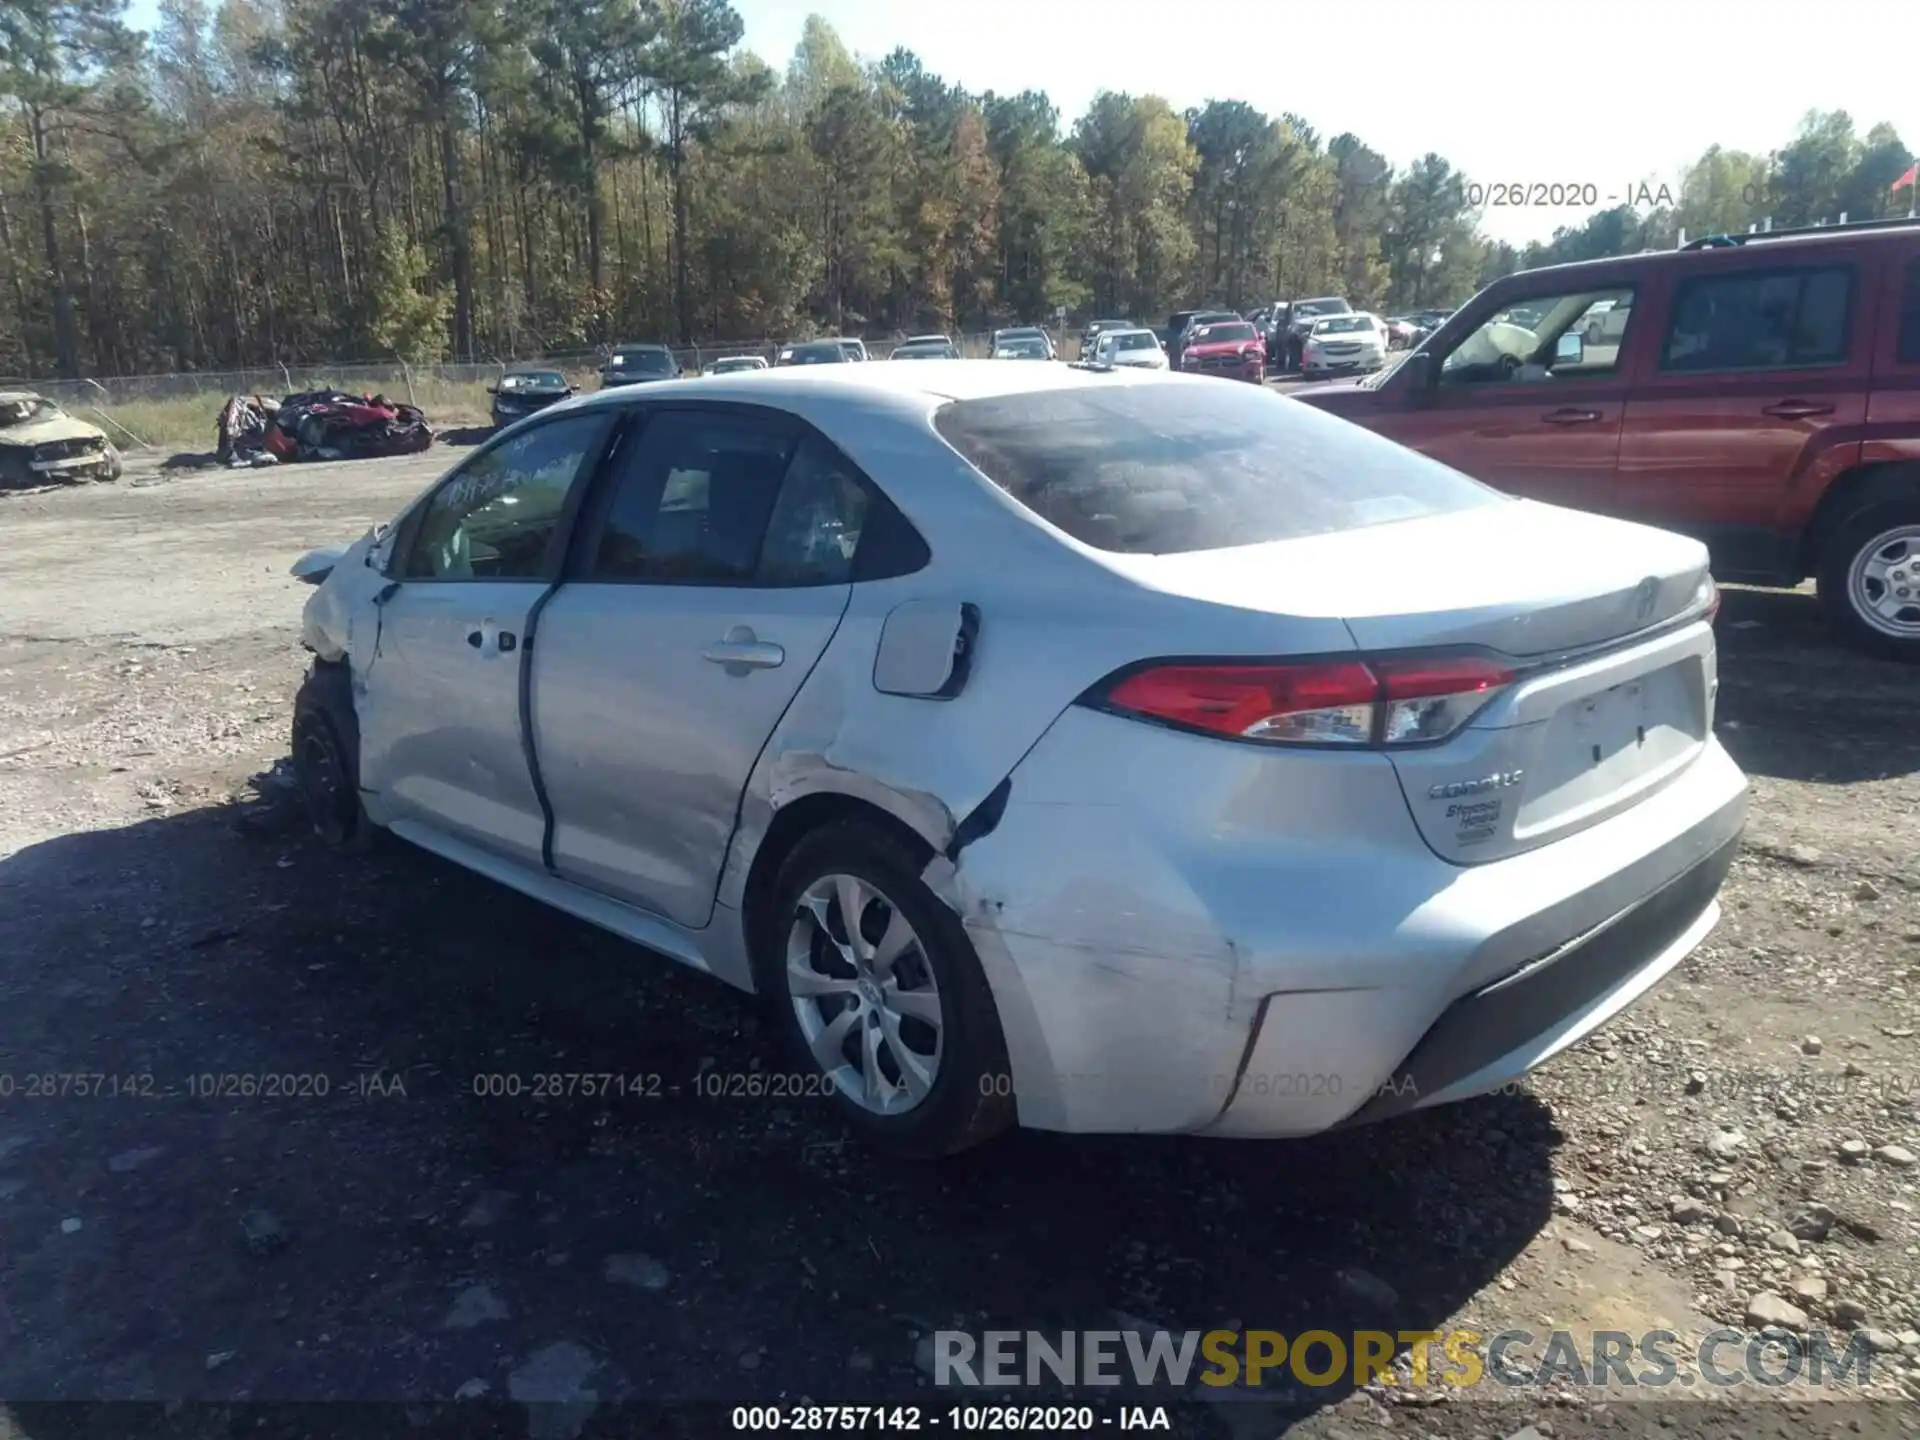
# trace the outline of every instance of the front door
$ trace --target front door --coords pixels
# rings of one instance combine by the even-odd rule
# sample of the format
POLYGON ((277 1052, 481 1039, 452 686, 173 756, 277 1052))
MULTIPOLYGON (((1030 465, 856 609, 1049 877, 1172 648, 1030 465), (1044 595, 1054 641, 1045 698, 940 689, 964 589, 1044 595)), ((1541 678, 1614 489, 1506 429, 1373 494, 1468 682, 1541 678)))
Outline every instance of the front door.
POLYGON ((1372 428, 1501 490, 1529 498, 1603 513, 1614 508, 1613 483, 1627 393, 1627 345, 1634 336, 1632 287, 1586 287, 1576 292, 1561 290, 1510 301, 1440 356, 1435 382, 1417 406, 1368 417, 1372 428), (1625 328, 1606 331, 1593 320, 1623 306, 1628 310, 1625 328))
POLYGON ((393 571, 398 584, 379 609, 375 653, 361 671, 365 689, 357 701, 361 740, 361 783, 382 820, 415 822, 525 864, 539 865, 545 824, 523 741, 520 675, 527 616, 556 573, 559 532, 570 489, 590 469, 613 422, 613 412, 603 409, 553 418, 490 446, 452 472, 404 528, 393 571))
POLYGON ((851 560, 872 496, 838 453, 785 417, 745 408, 655 409, 636 441, 626 444, 575 548, 568 579, 544 610, 533 665, 533 725, 542 774, 554 812, 553 863, 560 875, 696 929, 708 923, 746 782, 766 742, 835 632, 851 594, 851 560))

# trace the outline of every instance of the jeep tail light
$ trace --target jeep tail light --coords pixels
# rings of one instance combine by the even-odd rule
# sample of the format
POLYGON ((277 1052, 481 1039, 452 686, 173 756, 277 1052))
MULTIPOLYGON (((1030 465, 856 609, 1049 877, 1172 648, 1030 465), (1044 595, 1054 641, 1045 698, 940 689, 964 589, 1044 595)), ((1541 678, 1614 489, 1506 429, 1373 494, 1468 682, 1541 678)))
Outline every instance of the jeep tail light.
POLYGON ((1439 654, 1289 663, 1200 662, 1156 663, 1134 668, 1089 696, 1109 711, 1221 736, 1281 744, 1352 747, 1409 745, 1437 741, 1457 732, 1514 680, 1514 670, 1480 655, 1439 654))

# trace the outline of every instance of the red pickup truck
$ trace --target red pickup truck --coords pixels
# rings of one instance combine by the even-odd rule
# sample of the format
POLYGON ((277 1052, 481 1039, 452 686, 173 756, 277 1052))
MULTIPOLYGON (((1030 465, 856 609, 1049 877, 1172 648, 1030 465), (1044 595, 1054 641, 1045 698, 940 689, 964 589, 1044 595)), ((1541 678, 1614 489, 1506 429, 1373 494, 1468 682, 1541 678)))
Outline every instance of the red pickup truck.
POLYGON ((1507 276, 1481 292, 1396 367, 1365 382, 1304 387, 1294 395, 1433 456, 1501 490, 1693 534, 1710 545, 1716 575, 1727 581, 1793 586, 1812 576, 1835 627, 1852 642, 1886 656, 1920 662, 1920 221, 1871 222, 1698 240, 1679 249, 1552 267, 1507 276))

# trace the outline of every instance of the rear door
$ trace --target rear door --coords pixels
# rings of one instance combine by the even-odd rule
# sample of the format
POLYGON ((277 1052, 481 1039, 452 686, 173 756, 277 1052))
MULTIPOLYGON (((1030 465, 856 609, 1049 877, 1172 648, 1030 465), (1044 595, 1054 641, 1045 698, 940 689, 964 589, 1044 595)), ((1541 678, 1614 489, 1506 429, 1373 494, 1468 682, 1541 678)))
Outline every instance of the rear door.
POLYGON ((1881 242, 1880 250, 1888 257, 1883 266, 1881 316, 1886 317, 1878 327, 1867 430, 1860 457, 1863 463, 1920 459, 1920 235, 1881 242))
POLYGON ((1615 473, 1629 388, 1630 360, 1643 327, 1632 319, 1637 285, 1600 279, 1506 296, 1504 306, 1433 357, 1439 369, 1423 404, 1367 417, 1370 427, 1508 493, 1602 513, 1616 509, 1615 473), (1627 307, 1628 319, 1619 340, 1585 341, 1597 306, 1627 307), (1513 316, 1513 307, 1523 308, 1534 327, 1513 316))
POLYGON ((357 697, 363 788, 378 794, 387 819, 417 822, 523 864, 539 865, 545 827, 522 737, 519 684, 527 616, 558 570, 558 547, 573 492, 596 462, 618 413, 605 407, 538 421, 489 446, 457 468, 406 522, 396 540, 395 588, 380 608, 373 656, 359 671, 365 690, 357 697))
POLYGON ((591 504, 564 583, 543 613, 533 673, 532 730, 554 816, 553 866, 562 876, 697 929, 708 922, 743 789, 763 746, 830 640, 849 601, 852 557, 871 498, 865 484, 837 452, 788 417, 750 407, 657 408, 613 464, 602 494, 591 504))
POLYGON ((1822 246, 1793 259, 1789 243, 1759 243, 1685 267, 1665 281, 1658 345, 1627 406, 1616 488, 1621 515, 1687 533, 1710 544, 1719 573, 1782 579, 1794 563, 1801 526, 1817 498, 1840 472, 1858 462, 1871 364, 1876 277, 1857 251, 1822 246))

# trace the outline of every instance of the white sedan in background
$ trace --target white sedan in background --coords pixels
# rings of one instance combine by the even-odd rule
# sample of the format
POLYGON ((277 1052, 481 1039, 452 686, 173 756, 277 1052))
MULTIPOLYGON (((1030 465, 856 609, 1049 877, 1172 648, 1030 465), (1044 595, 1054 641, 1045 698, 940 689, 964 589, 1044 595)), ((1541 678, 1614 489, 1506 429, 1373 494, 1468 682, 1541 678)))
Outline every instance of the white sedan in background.
POLYGON ((1423 455, 1267 388, 1133 368, 959 361, 805 367, 606 391, 559 402, 472 451, 388 525, 295 567, 317 583, 302 630, 315 661, 294 705, 294 764, 316 830, 348 849, 388 833, 762 998, 794 1069, 870 1141, 914 1156, 956 1151, 1013 1124, 1066 1131, 1286 1137, 1446 1102, 1500 1087, 1596 1029, 1675 968, 1712 928, 1747 809, 1746 780, 1714 736, 1714 586, 1697 539, 1503 495, 1423 455))
POLYGON ((1148 328, 1129 328, 1104 331, 1097 337, 1090 357, 1091 363, 1151 370, 1168 370, 1169 364, 1158 336, 1148 328))
POLYGON ((711 376, 768 370, 769 366, 765 358, 759 355, 740 355, 719 358, 708 363, 701 372, 703 376, 711 376))
POLYGON ((1316 321, 1302 345, 1301 370, 1304 376, 1378 371, 1385 364, 1389 343, 1386 328, 1377 316, 1364 312, 1326 316, 1316 321))

